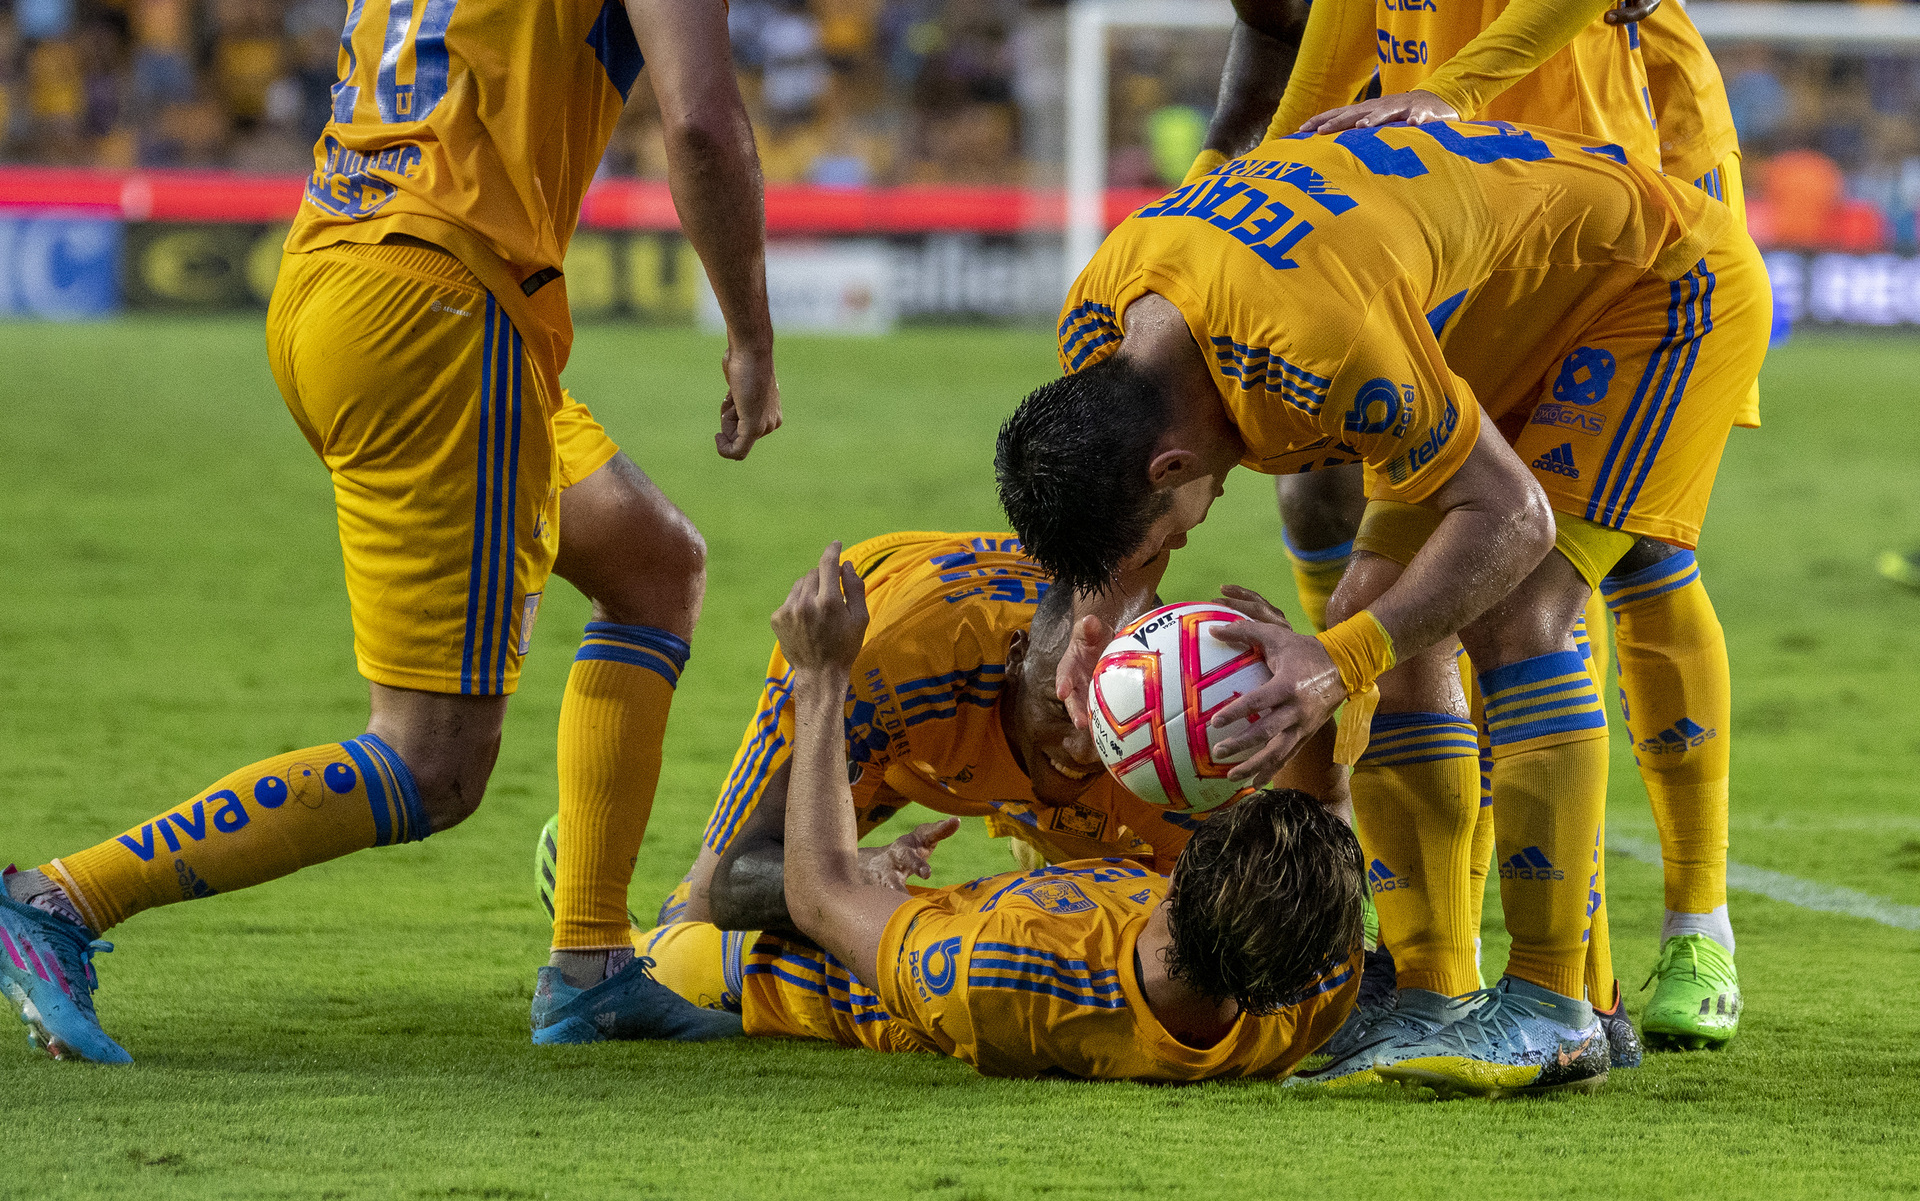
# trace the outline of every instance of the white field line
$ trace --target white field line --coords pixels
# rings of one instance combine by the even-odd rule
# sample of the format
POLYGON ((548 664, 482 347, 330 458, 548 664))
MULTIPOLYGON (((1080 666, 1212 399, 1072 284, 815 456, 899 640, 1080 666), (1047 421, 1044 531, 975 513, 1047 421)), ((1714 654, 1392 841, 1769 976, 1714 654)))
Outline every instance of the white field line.
MULTIPOLYGON (((1820 884, 1793 876, 1729 861, 1727 868, 1727 887, 1807 909, 1861 918, 1903 930, 1920 930, 1920 907, 1899 904, 1850 889, 1820 884)), ((1659 844, 1609 832, 1606 842, 1607 849, 1656 866, 1662 863, 1659 844)))

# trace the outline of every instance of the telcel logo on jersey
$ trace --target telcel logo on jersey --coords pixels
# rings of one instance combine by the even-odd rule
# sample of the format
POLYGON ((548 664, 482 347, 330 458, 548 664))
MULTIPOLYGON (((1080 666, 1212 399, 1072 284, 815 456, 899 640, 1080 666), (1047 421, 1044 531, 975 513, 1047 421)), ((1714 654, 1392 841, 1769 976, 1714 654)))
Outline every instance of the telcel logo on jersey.
POLYGON ((395 194, 394 185, 369 174, 375 170, 409 179, 418 171, 422 158, 418 145, 407 144, 390 147, 370 155, 346 148, 331 134, 323 139, 325 162, 310 175, 306 190, 306 198, 325 211, 354 219, 362 219, 379 211, 395 194))
POLYGON ((1445 410, 1435 428, 1423 439, 1404 454, 1393 458, 1388 465, 1388 475, 1391 482, 1400 484, 1437 457, 1456 431, 1459 421, 1458 410, 1449 396, 1445 401, 1445 410))

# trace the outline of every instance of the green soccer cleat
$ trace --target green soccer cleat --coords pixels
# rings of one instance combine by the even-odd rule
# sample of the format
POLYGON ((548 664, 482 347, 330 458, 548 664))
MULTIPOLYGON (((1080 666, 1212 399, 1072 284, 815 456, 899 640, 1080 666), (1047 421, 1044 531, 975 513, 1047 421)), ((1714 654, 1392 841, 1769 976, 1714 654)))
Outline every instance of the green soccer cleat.
POLYGON ((1667 939, 1646 986, 1659 982, 1643 1013, 1641 1027, 1649 1050, 1721 1050, 1736 1035, 1743 1002, 1731 953, 1706 934, 1686 934, 1667 939))
MULTIPOLYGON (((536 868, 535 885, 541 903, 550 920, 555 917, 554 892, 556 888, 558 848, 557 842, 560 818, 557 812, 544 826, 536 846, 536 868)), ((630 927, 635 930, 646 929, 629 908, 627 913, 630 927)), ((667 924, 664 918, 658 924, 667 924)))
POLYGON ((1443 1098, 1471 1096, 1493 1099, 1565 1091, 1594 1092, 1604 1084, 1609 1068, 1611 1047, 1589 1004, 1564 997, 1509 975, 1492 988, 1461 998, 1471 1004, 1463 1016, 1423 1039, 1397 1044, 1385 1053, 1395 1061, 1376 1068, 1382 1079, 1431 1088, 1443 1098))
POLYGON ((1920 591, 1920 550, 1906 553, 1887 551, 1882 553, 1878 562, 1878 568, 1883 577, 1893 582, 1920 591))

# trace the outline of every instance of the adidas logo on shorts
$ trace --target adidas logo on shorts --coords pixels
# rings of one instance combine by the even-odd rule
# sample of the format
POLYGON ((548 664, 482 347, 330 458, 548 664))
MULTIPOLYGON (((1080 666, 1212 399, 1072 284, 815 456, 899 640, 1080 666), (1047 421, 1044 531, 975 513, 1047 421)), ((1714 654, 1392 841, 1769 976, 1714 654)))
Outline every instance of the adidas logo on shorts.
POLYGON ((1559 474, 1575 480, 1580 479, 1580 472, 1574 461, 1573 449, 1571 443, 1564 443, 1532 461, 1533 468, 1559 474))

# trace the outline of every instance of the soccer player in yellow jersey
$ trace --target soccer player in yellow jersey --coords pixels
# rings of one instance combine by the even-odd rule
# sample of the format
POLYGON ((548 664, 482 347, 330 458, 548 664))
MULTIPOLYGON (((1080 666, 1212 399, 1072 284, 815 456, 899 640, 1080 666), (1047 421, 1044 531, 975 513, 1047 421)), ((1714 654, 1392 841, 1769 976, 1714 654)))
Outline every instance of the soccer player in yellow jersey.
MULTIPOLYGON (((1450 899, 1402 934, 1431 977, 1403 971, 1401 984, 1432 998, 1421 1018, 1434 1040, 1406 1058, 1445 1087, 1500 1093, 1599 1082, 1609 1057, 1582 986, 1595 851, 1604 804, 1605 713, 1573 639, 1592 587, 1640 534, 1693 544, 1726 433, 1758 370, 1769 322, 1761 261, 1720 204, 1633 161, 1615 145, 1507 125, 1441 122, 1271 140, 1123 221, 1070 291, 1059 332, 1064 378, 1030 395, 1002 430, 997 462, 1002 500, 1028 551, 1062 583, 1091 594, 1186 538, 1236 463, 1275 473, 1366 463, 1370 502, 1356 559, 1317 640, 1256 619, 1224 634, 1263 649, 1276 679, 1214 718, 1261 714, 1248 735, 1221 739, 1215 757, 1249 753, 1234 778, 1264 779, 1348 697, 1345 758, 1354 758, 1369 702, 1379 700, 1360 772, 1384 768, 1400 818, 1379 831, 1359 812, 1363 841, 1406 859, 1432 858, 1450 899), (1491 735, 1491 785, 1513 953, 1498 988, 1449 1004, 1472 987, 1447 975, 1472 959, 1465 877, 1479 800, 1479 755, 1453 661, 1457 629, 1479 673, 1491 735), (1590 445, 1530 419, 1546 403, 1572 404, 1599 427, 1590 445), (1456 322, 1445 351, 1433 331, 1456 322), (1544 1065, 1578 1061, 1573 1075, 1544 1065)), ((1105 635, 1099 597, 1090 597, 1062 667, 1062 693, 1079 699, 1105 635)))
POLYGON ((550 571, 577 585, 595 605, 562 702, 558 772, 568 851, 560 866, 552 962, 539 973, 534 1041, 598 1039, 595 1027, 562 1021, 566 1005, 620 979, 632 961, 624 899, 658 775, 663 727, 704 593, 704 547, 696 530, 558 383, 572 337, 562 265, 583 197, 627 96, 645 65, 663 118, 673 194, 686 234, 704 261, 729 329, 718 452, 737 460, 780 422, 765 296, 761 188, 751 132, 732 72, 723 0, 421 0, 355 0, 346 13, 331 115, 286 250, 267 322, 269 360, 288 409, 333 478, 359 670, 371 683, 371 715, 364 735, 267 757, 122 835, 9 877, 0 915, 0 987, 49 1052, 110 1063, 130 1059, 98 1026, 91 1001, 93 937, 145 908, 245 888, 363 848, 416 840, 458 824, 480 804, 550 571))
MULTIPOLYGON (((1381 3, 1356 0, 1321 0, 1306 27, 1300 60, 1273 121, 1274 132, 1341 130, 1390 122, 1484 115, 1589 132, 1725 201, 1745 228, 1737 139, 1717 66, 1682 5, 1645 2, 1615 9, 1604 3, 1564 5, 1541 0, 1487 0, 1483 4, 1381 3), (1386 97, 1349 105, 1355 81, 1377 68, 1386 97)), ((1655 1047, 1722 1046, 1736 1031, 1741 1005, 1725 889, 1731 707, 1726 641, 1690 548, 1643 536, 1602 581, 1587 617, 1596 634, 1594 668, 1605 675, 1599 600, 1612 612, 1629 734, 1662 838, 1667 900, 1657 989, 1641 1021, 1655 1047)), ((1351 550, 1338 530, 1353 517, 1337 472, 1323 482, 1282 485, 1283 511, 1303 533, 1302 548, 1288 548, 1304 596, 1327 596, 1351 550)), ((1638 1061, 1612 972, 1603 903, 1594 916, 1588 991, 1612 998, 1609 1032, 1623 1043, 1619 1063, 1638 1061)), ((1580 436, 1590 428, 1574 404, 1545 407, 1534 418, 1580 436)), ((1756 387, 1735 424, 1759 425, 1756 387)), ((1433 894, 1419 880, 1400 877, 1413 904, 1433 894)))
MULTIPOLYGON (((668 925, 643 939, 658 977, 688 999, 656 998, 643 1021, 622 1032, 673 1038, 710 1038, 728 1023, 748 1035, 809 1037, 884 1051, 925 1051, 953 1055, 989 1075, 1161 1080, 1282 1076, 1333 1032, 1354 1002, 1361 931, 1360 858, 1352 832, 1331 811, 1301 792, 1263 791, 1214 816, 1192 837, 1169 878, 1125 859, 1089 860, 909 894, 898 881, 875 883, 860 863, 843 733, 844 705, 868 619, 861 577, 834 542, 773 618, 791 673, 796 722, 786 816, 785 904, 805 942, 765 935, 738 944, 697 922, 668 925), (695 1009, 695 1003, 737 1006, 741 1017, 695 1009)), ((922 828, 917 858, 958 824, 950 819, 922 828)))
MULTIPOLYGON (((1048 593, 1048 578, 1010 533, 909 532, 886 535, 852 545, 845 556, 864 580, 872 624, 852 677, 844 728, 857 830, 862 837, 911 802, 957 817, 991 816, 1050 861, 1121 856, 1166 873, 1201 818, 1142 802, 1120 787, 1102 767, 1087 733, 1072 725, 1052 683, 1070 629, 1070 595, 1048 593)), ((793 666, 776 645, 756 715, 748 725, 705 832, 701 853, 676 897, 686 897, 684 910, 670 900, 660 918, 711 921, 734 931, 787 927, 779 870, 794 743, 793 666)))

